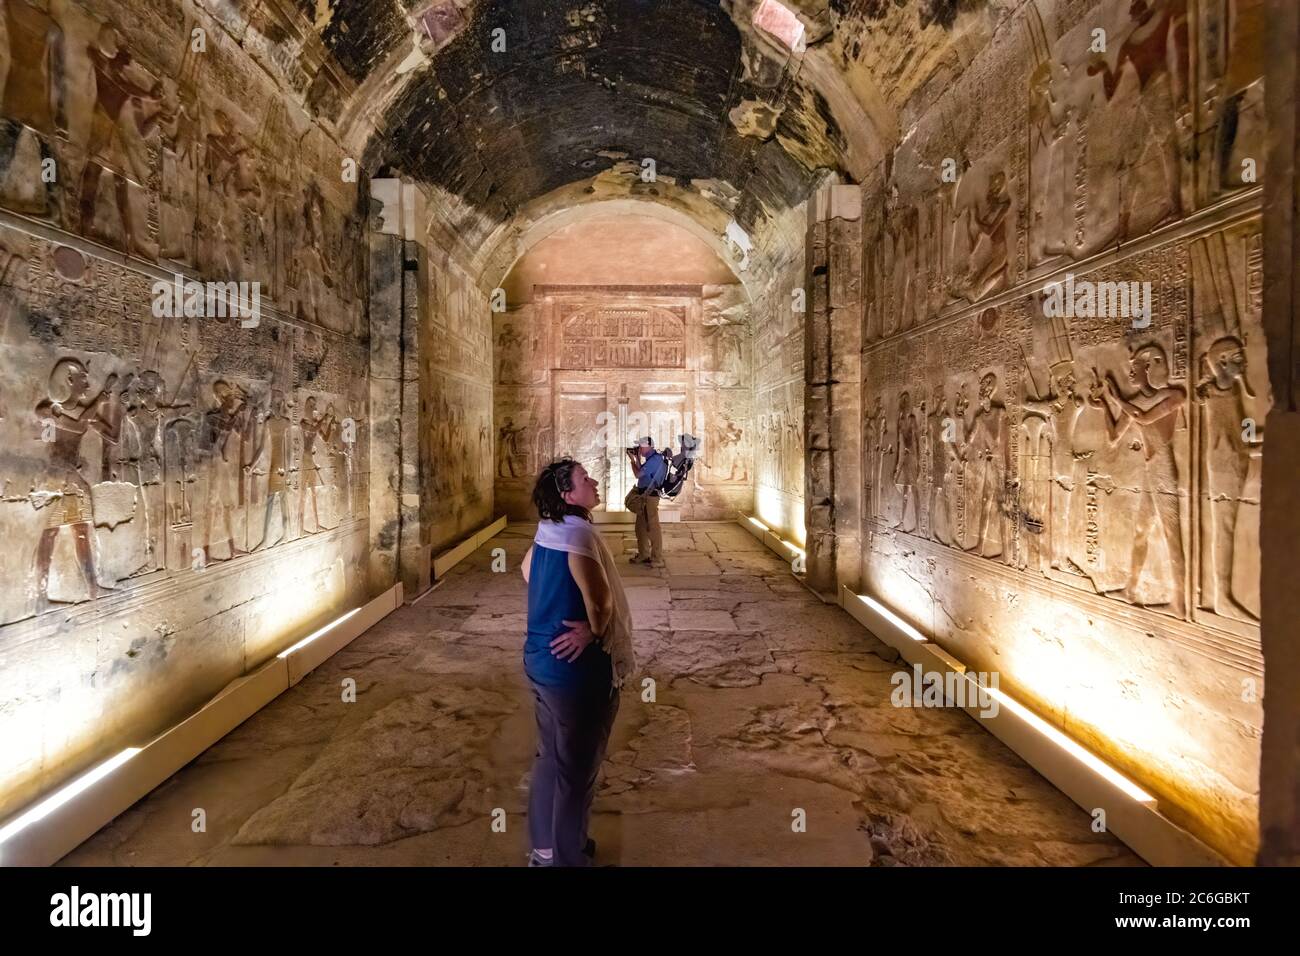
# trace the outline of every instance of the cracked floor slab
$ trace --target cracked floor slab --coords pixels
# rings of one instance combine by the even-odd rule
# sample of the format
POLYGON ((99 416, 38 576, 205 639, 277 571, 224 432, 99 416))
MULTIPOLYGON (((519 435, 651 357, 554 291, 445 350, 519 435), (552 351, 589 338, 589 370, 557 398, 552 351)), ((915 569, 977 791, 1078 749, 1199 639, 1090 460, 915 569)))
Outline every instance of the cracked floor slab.
MULTIPOLYGON (((732 524, 700 522, 665 528, 666 569, 621 566, 638 626, 635 635, 640 671, 625 688, 591 824, 603 861, 627 865, 1140 865, 1140 860, 1110 835, 1093 833, 1091 818, 959 709, 892 707, 896 655, 837 607, 826 605, 796 582, 788 566, 732 524)), ((521 660, 526 594, 518 569, 532 529, 514 525, 454 569, 436 590, 381 622, 157 788, 63 860, 68 865, 522 865, 527 849, 525 810, 535 727, 521 660), (508 572, 493 573, 491 550, 506 548, 508 572), (356 702, 343 701, 345 679, 356 681, 356 702), (199 808, 207 828, 194 832, 199 808)), ((602 529, 617 553, 636 551, 632 532, 602 529)))

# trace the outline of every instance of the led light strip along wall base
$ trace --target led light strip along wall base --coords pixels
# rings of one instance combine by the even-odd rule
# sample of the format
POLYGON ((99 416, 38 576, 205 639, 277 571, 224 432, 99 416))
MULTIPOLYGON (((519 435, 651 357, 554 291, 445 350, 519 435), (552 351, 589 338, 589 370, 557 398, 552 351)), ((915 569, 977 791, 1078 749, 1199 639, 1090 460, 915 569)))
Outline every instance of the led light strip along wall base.
MULTIPOLYGON (((753 516, 741 514, 738 523, 757 538, 762 543, 779 556, 793 565, 797 562, 801 565, 806 561, 806 551, 797 545, 780 537, 765 523, 753 516)), ((796 573, 802 575, 804 569, 800 566, 796 573)))
POLYGON ((299 640, 254 671, 230 683, 198 711, 143 746, 127 748, 22 811, 0 826, 0 866, 37 866, 52 865, 195 758, 338 651, 402 605, 403 591, 400 582, 363 606, 351 610, 299 640))
POLYGON ((842 586, 840 594, 841 606, 882 642, 895 649, 909 665, 920 665, 924 673, 954 674, 968 682, 965 711, 1089 814, 1103 808, 1106 829, 1150 864, 1165 866, 1224 866, 1228 863, 1208 846, 1161 814, 1155 797, 1000 688, 979 686, 963 664, 877 599, 842 586), (976 686, 999 706, 982 708, 977 702, 976 686))

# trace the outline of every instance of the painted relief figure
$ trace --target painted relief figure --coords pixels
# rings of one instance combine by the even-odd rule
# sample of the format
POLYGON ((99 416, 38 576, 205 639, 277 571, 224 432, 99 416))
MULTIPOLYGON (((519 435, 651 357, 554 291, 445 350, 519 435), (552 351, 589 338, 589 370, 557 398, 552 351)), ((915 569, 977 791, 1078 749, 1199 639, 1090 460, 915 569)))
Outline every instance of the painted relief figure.
POLYGON ((515 383, 520 381, 523 345, 523 338, 515 329, 513 323, 505 322, 496 339, 499 372, 498 379, 501 383, 515 383))
POLYGON ((274 545, 285 539, 290 529, 288 498, 290 419, 286 400, 283 392, 273 389, 268 407, 258 430, 258 446, 253 453, 254 471, 264 469, 267 476, 267 488, 260 541, 251 550, 257 550, 274 545), (272 520, 277 511, 280 519, 279 533, 272 539, 272 520))
POLYGON ((1212 343, 1201 358, 1202 378, 1195 390, 1200 407, 1200 455, 1201 469, 1199 606, 1220 615, 1247 621, 1260 619, 1259 571, 1256 557, 1259 547, 1259 515, 1262 466, 1263 408, 1248 384, 1245 348, 1237 337, 1223 336, 1212 343))
POLYGON ((1128 583, 1121 597, 1138 605, 1167 605, 1177 616, 1183 614, 1184 562, 1174 436, 1182 419, 1187 396, 1183 388, 1169 383, 1169 367, 1163 347, 1153 344, 1137 348, 1130 361, 1130 377, 1137 386, 1137 392, 1125 397, 1112 375, 1105 378, 1104 394, 1110 415, 1115 445, 1129 435, 1130 447, 1142 455, 1141 484, 1133 529, 1133 541, 1128 583), (1152 566, 1157 560, 1150 547, 1153 542, 1164 547, 1169 572, 1161 576, 1152 566), (1142 589, 1142 576, 1145 571, 1163 584, 1153 596, 1142 589))
POLYGON ((1072 113, 1068 97, 1058 88, 1069 68, 1051 59, 1045 59, 1035 70, 1030 79, 1029 119, 1030 123, 1030 185, 1029 262, 1033 265, 1072 251, 1072 221, 1075 185, 1070 164, 1066 134, 1070 127, 1072 113))
POLYGON ((735 422, 728 420, 718 435, 723 460, 728 462, 727 481, 747 481, 749 477, 745 453, 744 430, 735 422))
POLYGON ((245 210, 260 208, 262 193, 257 174, 257 156, 248 140, 224 111, 217 109, 214 113, 214 131, 208 133, 206 139, 207 178, 210 187, 206 194, 212 208, 205 210, 201 259, 208 268, 226 277, 234 278, 243 275, 243 234, 245 210))
POLYGON ((155 261, 158 251, 157 241, 150 234, 148 210, 151 174, 148 138, 155 133, 161 108, 156 78, 141 67, 121 45, 117 30, 106 22, 89 50, 94 76, 94 106, 78 198, 79 219, 83 233, 114 242, 127 251, 155 261))
POLYGON ((98 597, 101 587, 97 580, 94 550, 94 522, 91 486, 82 474, 82 440, 88 433, 98 433, 106 442, 117 443, 119 436, 115 422, 120 422, 120 417, 111 413, 121 397, 112 391, 118 382, 115 375, 108 376, 101 391, 92 397, 89 373, 85 364, 74 358, 63 358, 55 364, 49 379, 49 397, 36 405, 36 414, 42 426, 42 439, 49 447, 49 468, 44 489, 32 491, 31 501, 37 509, 46 509, 46 522, 37 546, 35 562, 37 613, 49 606, 49 580, 55 547, 61 531, 66 527, 72 534, 77 557, 90 599, 98 597))
POLYGON ((0 115, 19 125, 7 174, 0 184, 0 195, 8 207, 19 212, 51 217, 56 211, 47 207, 47 194, 42 185, 40 164, 43 157, 38 133, 50 143, 58 131, 66 128, 64 109, 65 85, 65 52, 63 31, 49 11, 49 0, 6 0, 0 12, 0 115))
MULTIPOLYGON (((917 424, 912 409, 910 393, 904 391, 900 397, 897 430, 898 451, 893 474, 893 482, 901 497, 899 520, 894 527, 906 532, 914 531, 917 524, 917 482, 919 475, 919 445, 917 424)), ((924 403, 920 408, 924 415, 924 403)))
POLYGON ((863 446, 866 466, 864 470, 866 511, 866 517, 873 519, 879 517, 879 485, 877 472, 878 468, 877 463, 881 455, 880 436, 884 421, 883 403, 881 397, 877 395, 874 408, 864 413, 864 425, 863 446))
POLYGON ((302 443, 299 472, 301 483, 298 513, 298 526, 303 534, 317 533, 326 526, 321 517, 320 495, 324 482, 317 451, 319 441, 327 442, 335 424, 332 406, 324 414, 317 412, 317 402, 315 396, 309 396, 305 399, 303 416, 299 423, 302 443), (306 522, 308 500, 310 503, 311 525, 306 522))
POLYGON ((198 153, 197 132, 199 128, 193 77, 197 55, 187 48, 181 69, 184 81, 180 83, 171 77, 163 77, 160 84, 158 121, 162 144, 160 184, 159 239, 161 255, 189 265, 195 264, 195 231, 198 202, 198 153))
POLYGON ((931 446, 930 531, 933 538, 943 544, 954 547, 959 541, 959 524, 956 498, 958 494, 961 466, 959 450, 964 441, 962 416, 956 415, 941 384, 936 396, 937 402, 935 409, 928 414, 929 438, 931 446))
POLYGON ((312 180, 304 189, 301 216, 305 241, 303 246, 295 251, 290 263, 291 281, 296 288, 295 311, 300 318, 332 328, 327 311, 332 301, 330 297, 333 288, 332 269, 328 264, 325 201, 318 184, 312 180))
POLYGON ((156 371, 146 370, 135 377, 130 387, 127 413, 121 424, 121 450, 120 477, 136 486, 143 521, 144 561, 141 571, 157 570, 164 567, 166 515, 165 490, 165 434, 168 412, 188 407, 188 403, 168 403, 165 398, 165 382, 156 371))
POLYGON ((995 373, 987 373, 981 378, 979 386, 979 404, 968 430, 968 439, 963 448, 963 460, 971 470, 970 503, 975 513, 968 530, 974 530, 974 538, 966 540, 966 548, 986 557, 1002 556, 1005 543, 1003 523, 1009 470, 1009 440, 1006 408, 996 397, 998 382, 995 373))
POLYGON ((238 385, 219 380, 212 385, 212 392, 217 404, 205 414, 205 444, 210 451, 207 472, 208 482, 205 521, 204 557, 206 562, 227 559, 246 552, 236 543, 241 535, 237 529, 244 500, 243 485, 245 444, 249 415, 247 396, 238 385))
MULTIPOLYGON (((708 427, 709 439, 705 466, 709 473, 711 481, 724 482, 747 481, 749 474, 743 450, 745 442, 743 427, 728 418, 720 424, 710 423, 708 427)), ((672 435, 664 435, 660 440, 671 443, 676 437, 672 435)))
POLYGON ((1006 174, 999 169, 989 175, 985 195, 968 211, 967 227, 970 245, 970 262, 963 280, 962 294, 971 303, 1005 287, 1008 281, 1008 216, 1011 206, 1006 174))
POLYGON ((1121 163, 1123 182, 1115 238, 1129 238, 1183 213, 1180 159, 1191 138, 1191 108, 1188 75, 1190 61, 1187 0, 1132 0, 1128 9, 1131 27, 1121 44, 1112 66, 1102 52, 1094 55, 1086 70, 1089 76, 1101 76, 1106 102, 1113 103, 1127 71, 1131 70, 1138 84, 1138 107, 1144 129, 1133 129, 1124 139, 1124 153, 1121 163))
POLYGON ((706 324, 702 332, 703 339, 708 343, 709 368, 715 371, 733 374, 739 374, 744 368, 744 350, 741 332, 736 323, 721 320, 711 324, 706 324))

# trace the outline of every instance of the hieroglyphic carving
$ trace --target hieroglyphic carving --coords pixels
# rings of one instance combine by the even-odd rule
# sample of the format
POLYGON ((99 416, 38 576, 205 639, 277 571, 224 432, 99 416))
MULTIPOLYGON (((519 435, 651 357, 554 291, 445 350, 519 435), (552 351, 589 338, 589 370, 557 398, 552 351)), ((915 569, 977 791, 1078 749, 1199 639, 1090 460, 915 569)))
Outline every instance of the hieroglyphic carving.
POLYGON ((494 331, 496 452, 493 460, 497 497, 514 515, 533 515, 527 495, 540 467, 554 455, 575 455, 601 484, 603 507, 622 510, 624 493, 634 480, 622 448, 639 436, 651 434, 658 445, 676 447, 679 433, 689 432, 701 439, 699 464, 691 476, 703 493, 680 498, 684 517, 727 518, 737 506, 749 507, 743 495, 754 483, 755 438, 748 298, 742 286, 565 286, 535 286, 533 300, 495 317, 494 331))
POLYGON ((804 422, 802 385, 786 384, 764 391, 757 396, 756 404, 759 409, 757 432, 759 468, 757 476, 759 484, 791 496, 803 497, 804 475, 803 460, 804 422))
POLYGON ((1252 277, 1258 258, 1258 226, 1249 224, 1135 255, 1087 274, 1099 282, 1131 272, 1150 277, 1152 317, 1054 316, 1044 312, 1042 293, 881 344, 864 353, 863 520, 896 533, 923 535, 948 546, 1162 614, 1238 627, 1258 620, 1258 504, 1265 386, 1254 375, 1244 342, 1259 350, 1257 299, 1252 277))
POLYGON ((560 326, 559 367, 569 369, 608 368, 680 368, 685 366, 686 346, 686 322, 685 307, 677 305, 656 306, 568 303, 559 305, 560 326))
MULTIPOLYGON (((264 314, 258 327, 244 329, 231 319, 153 317, 147 276, 50 241, 27 237, 24 282, 9 291, 30 317, 24 328, 10 326, 0 347, 10 376, 5 396, 12 413, 0 419, 7 448, 0 522, 17 546, 0 564, 9 583, 0 602, 0 620, 7 622, 40 613, 52 604, 92 600, 132 579, 195 570, 336 526, 354 515, 364 476, 354 463, 364 446, 365 403, 358 397, 356 368, 364 368, 362 345, 352 340, 290 325, 264 314)), ((7 248, 14 245, 13 234, 4 229, 7 248)))
POLYGON ((205 51, 195 51, 190 28, 208 19, 200 7, 187 0, 170 16, 153 21, 154 33, 133 36, 122 26, 141 11, 117 2, 87 12, 71 3, 13 0, 0 15, 0 207, 53 222, 65 230, 150 261, 172 261, 218 280, 260 281, 264 299, 335 330, 360 334, 361 218, 355 209, 357 186, 338 177, 342 151, 299 117, 291 119, 278 90, 247 61, 246 54, 218 28, 207 31, 205 51))
POLYGON ((527 466, 521 453, 522 429, 494 427, 493 376, 492 372, 493 318, 487 298, 455 263, 431 257, 427 265, 429 316, 421 334, 421 399, 424 411, 421 421, 430 466, 422 476, 422 520, 430 529, 434 545, 440 545, 491 520, 493 483, 501 473, 527 466))
POLYGON ((703 463, 698 481, 709 484, 749 485, 752 481, 752 463, 754 459, 752 428, 752 393, 747 390, 733 389, 702 389, 697 392, 697 401, 706 406, 698 413, 704 425, 703 443, 700 450, 703 463))
POLYGON ((701 328, 700 383, 706 385, 732 388, 749 386, 750 382, 750 336, 751 328, 748 298, 740 285, 703 287, 701 328))
POLYGON ((762 297, 754 303, 754 413, 753 446, 756 503, 765 519, 785 532, 798 536, 804 527, 805 474, 803 437, 805 397, 804 374, 805 370, 804 331, 808 312, 814 305, 814 291, 807 288, 803 259, 782 263, 762 297), (791 437, 799 441, 792 448, 791 437))

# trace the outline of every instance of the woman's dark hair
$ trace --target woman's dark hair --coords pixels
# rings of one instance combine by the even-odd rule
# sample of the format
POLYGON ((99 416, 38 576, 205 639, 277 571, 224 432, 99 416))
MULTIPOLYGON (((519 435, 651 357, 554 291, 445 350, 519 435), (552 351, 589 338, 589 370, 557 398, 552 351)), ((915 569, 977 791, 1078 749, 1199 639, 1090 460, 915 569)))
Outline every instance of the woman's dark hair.
POLYGON ((544 467, 538 478, 533 490, 532 499, 540 518, 562 523, 565 515, 575 515, 591 521, 588 509, 567 503, 562 496, 564 492, 571 491, 574 487, 574 473, 581 463, 569 458, 564 458, 552 462, 544 467))

